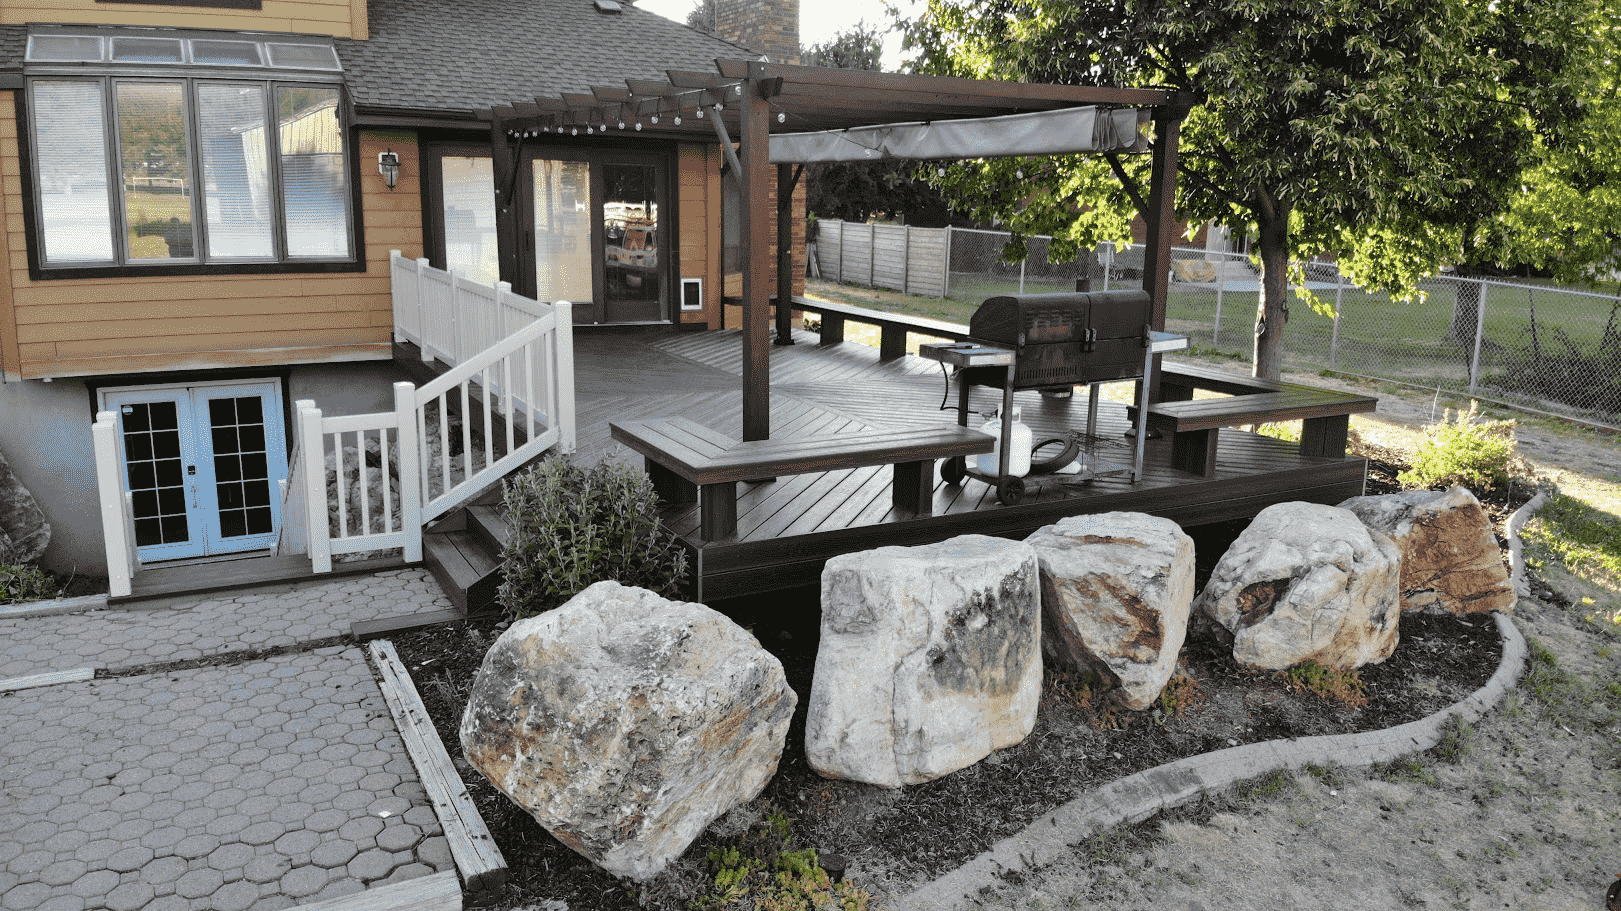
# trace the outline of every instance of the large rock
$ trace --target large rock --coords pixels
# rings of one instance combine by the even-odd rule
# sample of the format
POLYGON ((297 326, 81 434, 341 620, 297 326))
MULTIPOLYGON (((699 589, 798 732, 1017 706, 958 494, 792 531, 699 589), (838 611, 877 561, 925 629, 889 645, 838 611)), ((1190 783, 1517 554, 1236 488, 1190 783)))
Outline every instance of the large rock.
POLYGON ((1039 582, 1034 551, 1022 542, 972 535, 920 547, 888 547, 829 559, 822 576, 822 626, 806 729, 806 753, 812 767, 822 775, 893 787, 927 781, 975 763, 992 752, 1021 742, 1034 727, 1041 686, 1039 582))
POLYGON ((1329 669, 1348 670, 1387 659, 1398 643, 1400 554, 1390 538, 1365 526, 1354 513, 1336 507, 1306 503, 1282 503, 1264 509, 1223 555, 1195 604, 1234 635, 1234 658, 1243 665, 1280 670, 1311 660, 1329 669))
POLYGON ((1436 609, 1462 614, 1512 609, 1516 599, 1491 523, 1475 496, 1464 487, 1457 486, 1445 491, 1409 491, 1395 494, 1352 498, 1340 504, 1368 525, 1390 537, 1401 551, 1402 564, 1400 583, 1403 610, 1436 609))
POLYGON ((491 782, 525 809, 560 841, 615 875, 646 880, 680 855, 710 822, 733 807, 756 797, 776 770, 796 700, 779 663, 744 629, 702 604, 671 602, 645 590, 606 581, 594 584, 556 610, 516 623, 490 648, 473 688, 459 733, 467 757, 491 782))
POLYGON ((1117 687, 1116 698, 1132 710, 1146 710, 1156 700, 1174 671, 1185 638, 1194 594, 1195 558, 1193 541, 1173 521, 1138 513, 1107 513, 1070 517, 1039 530, 1025 541, 1035 549, 1040 566, 1044 641, 1049 656, 1071 668, 1093 671, 1117 687))
POLYGON ((43 554, 51 539, 51 528, 34 497, 15 474, 2 454, 0 454, 0 564, 8 565, 30 563, 36 560, 43 554))

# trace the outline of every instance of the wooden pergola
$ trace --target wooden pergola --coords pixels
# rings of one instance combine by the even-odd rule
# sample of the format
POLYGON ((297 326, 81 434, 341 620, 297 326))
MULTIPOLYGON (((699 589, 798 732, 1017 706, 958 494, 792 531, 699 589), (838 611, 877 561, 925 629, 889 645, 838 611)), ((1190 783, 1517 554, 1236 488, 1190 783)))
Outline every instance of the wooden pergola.
MULTIPOLYGON (((689 140, 714 136, 741 188, 743 335, 743 439, 769 439, 770 307, 777 300, 778 339, 788 343, 793 277, 791 194, 806 161, 895 158, 928 159, 1090 152, 1111 155, 1151 152, 1153 177, 1146 195, 1131 189, 1148 227, 1143 283, 1153 302, 1153 328, 1164 330, 1179 126, 1192 103, 1187 96, 1167 90, 1106 88, 1019 83, 796 66, 744 60, 716 60, 716 73, 669 71, 667 80, 629 79, 625 84, 479 112, 492 123, 497 188, 512 186, 517 149, 526 139, 550 134, 596 134, 689 140), (1134 127, 1121 134, 1103 123, 1089 136, 1075 126, 1123 109, 1136 109, 1153 122, 1153 142, 1145 142, 1134 127), (774 295, 767 256, 774 222, 778 252, 774 295), (774 214, 769 203, 773 163, 780 202, 774 214)), ((501 238, 504 272, 508 255, 516 257, 516 238, 501 238)))

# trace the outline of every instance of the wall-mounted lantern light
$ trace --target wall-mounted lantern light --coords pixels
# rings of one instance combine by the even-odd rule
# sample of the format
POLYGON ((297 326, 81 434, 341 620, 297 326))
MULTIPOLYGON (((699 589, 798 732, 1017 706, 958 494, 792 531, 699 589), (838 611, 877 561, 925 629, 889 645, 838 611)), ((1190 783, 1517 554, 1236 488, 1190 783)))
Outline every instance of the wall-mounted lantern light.
POLYGON ((379 171, 389 189, 393 190, 396 185, 401 166, 399 156, 390 150, 378 154, 379 171))

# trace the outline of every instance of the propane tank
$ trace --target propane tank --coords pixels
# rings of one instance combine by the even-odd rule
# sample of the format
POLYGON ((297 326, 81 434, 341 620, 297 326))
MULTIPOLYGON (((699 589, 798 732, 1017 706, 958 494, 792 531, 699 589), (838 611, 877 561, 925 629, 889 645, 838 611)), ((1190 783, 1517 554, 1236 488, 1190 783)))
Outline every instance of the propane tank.
MULTIPOLYGON (((1030 471, 1033 440, 1033 430, 1020 421, 1021 411, 1018 405, 1013 409, 1010 445, 1010 457, 1008 473, 1010 477, 1025 477, 1030 471)), ((1000 461, 1001 435, 1001 415, 994 415, 978 429, 996 438, 996 444, 991 453, 977 455, 977 469, 983 474, 995 476, 998 472, 1000 461)))

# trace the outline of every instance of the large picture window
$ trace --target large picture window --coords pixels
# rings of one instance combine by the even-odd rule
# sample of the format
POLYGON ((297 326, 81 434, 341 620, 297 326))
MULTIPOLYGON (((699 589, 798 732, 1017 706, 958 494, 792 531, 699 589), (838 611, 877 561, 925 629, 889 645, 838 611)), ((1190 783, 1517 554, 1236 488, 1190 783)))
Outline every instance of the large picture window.
POLYGON ((80 78, 43 76, 30 81, 32 137, 41 269, 196 264, 266 264, 351 261, 355 255, 339 87, 262 81, 118 77, 80 78))

